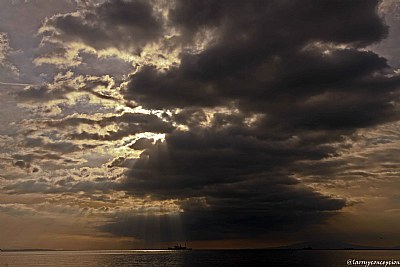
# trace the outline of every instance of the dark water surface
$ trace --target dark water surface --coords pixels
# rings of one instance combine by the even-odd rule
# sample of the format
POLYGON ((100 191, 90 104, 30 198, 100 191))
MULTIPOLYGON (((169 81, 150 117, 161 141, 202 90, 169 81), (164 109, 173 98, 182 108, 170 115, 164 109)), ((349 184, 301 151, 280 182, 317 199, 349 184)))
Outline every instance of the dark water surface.
MULTIPOLYGON (((148 267, 157 266, 255 266, 281 266, 318 267, 323 266, 327 267, 334 266, 365 266, 367 265, 355 264, 348 265, 348 260, 373 260, 400 261, 400 250, 195 250, 191 251, 145 250, 126 250, 124 251, 67 251, 33 252, 0 252, 0 267, 29 266, 55 267, 60 266, 88 267, 123 266, 144 266, 148 267)), ((369 266, 386 266, 384 265, 374 264, 369 266)), ((392 263, 388 266, 400 266, 392 263)))

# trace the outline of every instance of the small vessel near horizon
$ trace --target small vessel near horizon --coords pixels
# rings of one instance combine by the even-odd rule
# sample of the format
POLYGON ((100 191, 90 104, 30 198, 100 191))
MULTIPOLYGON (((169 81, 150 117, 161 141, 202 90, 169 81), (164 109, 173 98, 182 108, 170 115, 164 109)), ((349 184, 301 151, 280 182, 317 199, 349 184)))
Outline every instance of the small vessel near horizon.
POLYGON ((172 247, 168 247, 168 250, 192 250, 192 248, 187 247, 185 242, 185 246, 182 246, 180 243, 179 245, 177 244, 172 247))

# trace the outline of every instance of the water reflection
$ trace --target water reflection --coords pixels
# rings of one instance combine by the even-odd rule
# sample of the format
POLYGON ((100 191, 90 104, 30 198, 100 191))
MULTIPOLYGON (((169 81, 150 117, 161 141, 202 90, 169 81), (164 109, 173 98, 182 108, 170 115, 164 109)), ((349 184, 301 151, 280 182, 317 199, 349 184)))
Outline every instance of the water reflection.
POLYGON ((173 267, 182 266, 272 266, 278 267, 295 266, 307 266, 312 267, 327 266, 325 267, 346 266, 347 259, 368 260, 400 260, 400 251, 363 251, 351 250, 327 251, 275 250, 207 250, 179 251, 158 250, 116 250, 112 251, 67 251, 45 252, 0 252, 0 267, 12 267, 16 266, 27 267, 33 266, 48 267, 68 266, 81 267, 110 267, 143 266, 150 267, 157 266, 169 266, 173 267))

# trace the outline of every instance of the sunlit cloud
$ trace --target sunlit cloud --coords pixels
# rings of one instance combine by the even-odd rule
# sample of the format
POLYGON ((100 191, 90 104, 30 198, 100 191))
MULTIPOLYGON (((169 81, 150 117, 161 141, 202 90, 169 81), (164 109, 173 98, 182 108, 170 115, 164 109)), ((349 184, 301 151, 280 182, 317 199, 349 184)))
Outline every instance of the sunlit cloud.
POLYGON ((19 75, 19 71, 16 66, 13 65, 9 60, 9 56, 13 51, 13 50, 10 46, 7 34, 3 32, 0 32, 0 67, 1 67, 7 70, 13 74, 13 75, 17 76, 19 75))

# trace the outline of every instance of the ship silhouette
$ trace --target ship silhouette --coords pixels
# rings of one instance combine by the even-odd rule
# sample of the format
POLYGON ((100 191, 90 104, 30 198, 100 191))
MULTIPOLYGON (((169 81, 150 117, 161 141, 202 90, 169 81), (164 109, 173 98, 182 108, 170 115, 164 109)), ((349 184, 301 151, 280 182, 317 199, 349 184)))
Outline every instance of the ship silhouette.
POLYGON ((192 250, 192 248, 187 247, 185 242, 185 246, 182 246, 180 243, 179 245, 177 244, 172 247, 168 247, 168 250, 192 250))

